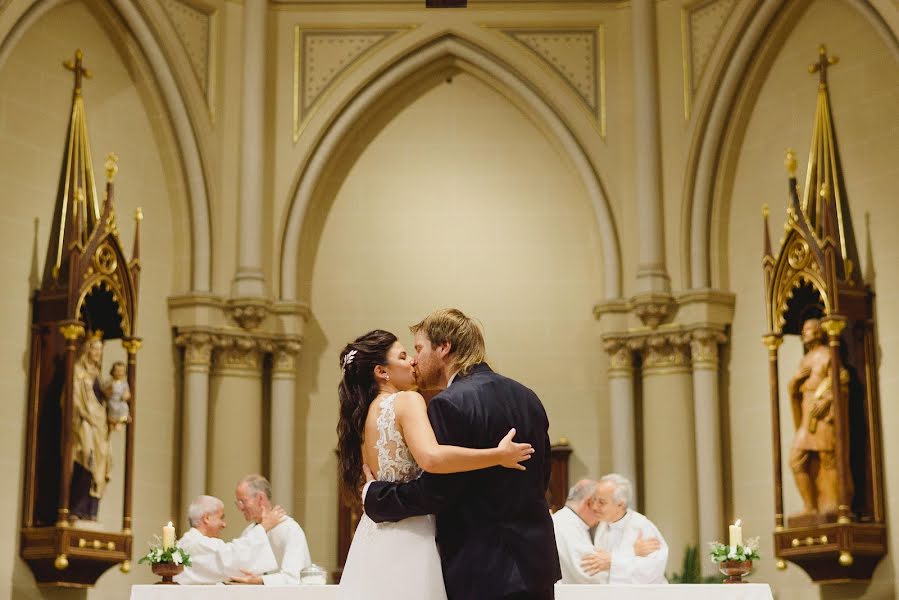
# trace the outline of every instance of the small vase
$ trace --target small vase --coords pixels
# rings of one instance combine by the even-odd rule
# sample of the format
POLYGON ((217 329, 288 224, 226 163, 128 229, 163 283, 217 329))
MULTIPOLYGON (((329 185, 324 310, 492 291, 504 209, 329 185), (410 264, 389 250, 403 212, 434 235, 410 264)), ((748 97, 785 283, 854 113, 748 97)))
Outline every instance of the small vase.
POLYGON ((178 583, 173 581, 173 577, 183 571, 184 567, 183 565, 171 563, 157 563, 151 565, 151 569, 154 574, 162 577, 161 581, 157 582, 157 586, 159 584, 178 585, 178 583))
POLYGON ((748 560, 742 561, 730 560, 728 561, 723 561, 719 563, 719 571, 723 574, 727 576, 723 583, 747 583, 741 578, 750 573, 752 569, 752 561, 748 560))

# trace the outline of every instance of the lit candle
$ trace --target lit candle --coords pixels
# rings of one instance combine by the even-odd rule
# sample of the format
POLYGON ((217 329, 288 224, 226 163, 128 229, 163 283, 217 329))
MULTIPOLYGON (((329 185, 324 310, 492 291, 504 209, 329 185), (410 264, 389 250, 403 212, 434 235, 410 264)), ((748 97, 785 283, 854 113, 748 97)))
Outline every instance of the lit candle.
POLYGON ((163 550, 170 548, 175 546, 175 529, 171 521, 167 525, 162 528, 163 535, 162 536, 162 542, 163 550))
POLYGON ((738 519, 733 525, 729 526, 729 544, 731 548, 735 548, 742 545, 742 536, 741 519, 738 519))

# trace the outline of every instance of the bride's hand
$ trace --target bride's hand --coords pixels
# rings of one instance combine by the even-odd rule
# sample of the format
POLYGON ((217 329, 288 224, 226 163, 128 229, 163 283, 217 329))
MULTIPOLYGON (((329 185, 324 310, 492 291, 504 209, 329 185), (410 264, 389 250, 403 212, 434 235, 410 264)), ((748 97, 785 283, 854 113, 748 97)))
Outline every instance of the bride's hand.
POLYGON ((524 466, 519 463, 529 460, 534 452, 532 445, 528 443, 517 443, 512 441, 516 433, 515 428, 512 428, 500 442, 497 447, 500 453, 500 466, 507 468, 521 470, 527 470, 524 466))

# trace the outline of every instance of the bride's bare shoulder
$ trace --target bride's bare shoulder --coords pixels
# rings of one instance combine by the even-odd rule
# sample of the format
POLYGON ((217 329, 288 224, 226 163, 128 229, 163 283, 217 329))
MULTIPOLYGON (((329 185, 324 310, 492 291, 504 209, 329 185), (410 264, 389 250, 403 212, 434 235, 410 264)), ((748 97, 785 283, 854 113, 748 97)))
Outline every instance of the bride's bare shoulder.
POLYGON ((423 396, 416 391, 403 391, 396 395, 395 404, 396 410, 403 410, 425 404, 423 396))

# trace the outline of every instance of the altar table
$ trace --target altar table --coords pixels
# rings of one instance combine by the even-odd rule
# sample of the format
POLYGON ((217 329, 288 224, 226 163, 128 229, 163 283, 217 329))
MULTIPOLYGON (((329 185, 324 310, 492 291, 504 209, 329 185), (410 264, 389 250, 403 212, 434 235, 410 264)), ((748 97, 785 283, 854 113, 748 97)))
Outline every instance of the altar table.
MULTIPOLYGON (((741 584, 729 585, 721 584, 699 585, 678 584, 674 585, 556 585, 556 600, 774 600, 768 584, 741 584)), ((132 589, 130 600, 338 600, 337 585, 309 586, 190 586, 134 585, 132 589)))

